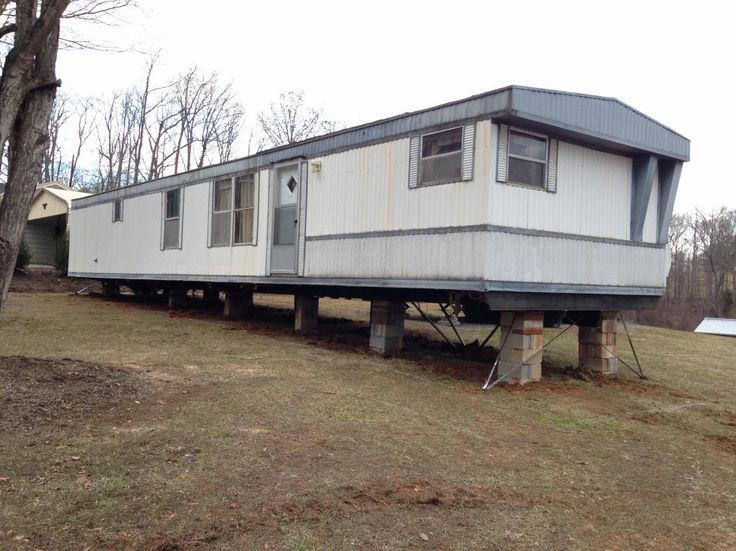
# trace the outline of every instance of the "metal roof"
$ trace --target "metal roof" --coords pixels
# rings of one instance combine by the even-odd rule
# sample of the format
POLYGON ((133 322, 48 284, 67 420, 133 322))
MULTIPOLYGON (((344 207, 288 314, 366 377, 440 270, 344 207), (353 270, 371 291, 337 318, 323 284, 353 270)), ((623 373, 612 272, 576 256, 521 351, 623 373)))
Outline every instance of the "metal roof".
POLYGON ((709 318, 707 316, 698 326, 693 332, 727 336, 736 336, 736 319, 709 318))
POLYGON ((300 157, 310 158, 409 136, 424 131, 475 120, 490 119, 531 127, 561 138, 628 155, 653 154, 678 161, 689 161, 689 140, 662 124, 614 98, 604 97, 513 85, 437 106, 403 114, 257 153, 247 157, 189 171, 75 200, 74 207, 80 207, 214 179, 300 157))

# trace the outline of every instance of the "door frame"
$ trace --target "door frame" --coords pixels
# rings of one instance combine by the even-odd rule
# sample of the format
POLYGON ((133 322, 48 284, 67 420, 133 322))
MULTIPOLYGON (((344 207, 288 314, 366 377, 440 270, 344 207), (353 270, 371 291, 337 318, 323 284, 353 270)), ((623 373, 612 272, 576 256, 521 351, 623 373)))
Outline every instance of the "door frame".
POLYGON ((304 192, 303 169, 306 160, 302 157, 273 164, 269 173, 269 198, 268 213, 269 225, 268 229, 270 237, 268 241, 267 262, 267 275, 298 276, 300 253, 300 244, 303 238, 300 234, 301 226, 301 217, 303 209, 302 202, 306 196, 304 192), (272 262, 273 250, 275 238, 276 210, 277 196, 279 192, 277 177, 279 170, 292 166, 296 167, 296 175, 298 186, 295 208, 296 221, 295 228, 293 270, 274 270, 272 262))

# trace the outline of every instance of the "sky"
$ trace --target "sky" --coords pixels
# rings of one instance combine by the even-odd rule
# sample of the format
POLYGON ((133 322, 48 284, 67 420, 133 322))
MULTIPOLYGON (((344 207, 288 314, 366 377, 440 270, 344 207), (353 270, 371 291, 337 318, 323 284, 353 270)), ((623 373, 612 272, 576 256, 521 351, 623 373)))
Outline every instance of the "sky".
POLYGON ((731 130, 736 126, 736 103, 733 99, 736 34, 732 29, 736 8, 726 1, 687 2, 650 0, 602 2, 512 0, 505 2, 375 0, 371 2, 288 1, 250 2, 219 0, 139 0, 139 7, 124 11, 115 25, 86 25, 73 31, 110 48, 114 51, 63 50, 56 69, 66 93, 99 97, 141 82, 148 54, 161 51, 156 77, 161 83, 195 65, 205 72, 216 71, 225 82, 231 80, 250 122, 285 90, 303 90, 308 104, 324 109, 325 117, 349 126, 427 107, 512 84, 616 97, 691 139, 691 160, 683 170, 675 210, 736 208, 736 176, 729 171, 733 159, 731 130))

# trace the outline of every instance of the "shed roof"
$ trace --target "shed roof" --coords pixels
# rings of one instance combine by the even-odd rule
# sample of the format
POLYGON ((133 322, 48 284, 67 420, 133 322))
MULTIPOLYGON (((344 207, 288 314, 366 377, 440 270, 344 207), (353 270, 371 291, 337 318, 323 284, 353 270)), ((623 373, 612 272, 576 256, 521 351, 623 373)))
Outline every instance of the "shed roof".
POLYGON ((710 318, 706 317, 693 332, 718 335, 731 336, 736 336, 736 319, 714 318, 710 318))
POLYGON ((689 161, 690 141, 675 131, 614 98, 513 85, 418 111, 406 113, 260 152, 250 156, 106 192, 75 201, 76 206, 86 206, 118 198, 127 197, 216 178, 300 157, 313 157, 399 138, 456 123, 487 118, 532 127, 562 138, 629 155, 652 154, 679 161, 689 161))

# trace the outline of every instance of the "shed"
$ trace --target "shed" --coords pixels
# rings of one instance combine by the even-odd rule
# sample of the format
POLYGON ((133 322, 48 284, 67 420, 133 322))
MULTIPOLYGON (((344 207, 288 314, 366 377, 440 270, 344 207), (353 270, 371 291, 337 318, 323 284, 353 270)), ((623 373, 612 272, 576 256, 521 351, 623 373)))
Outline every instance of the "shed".
MULTIPOLYGON (((612 311, 653 307, 663 293, 669 265, 667 234, 682 166, 689 158, 689 139, 614 98, 518 86, 510 86, 449 103, 373 122, 223 163, 74 200, 69 274, 142 290, 165 289, 175 305, 182 290, 195 288, 227 293, 226 310, 254 290, 296 295, 297 321, 316 317, 318 296, 358 297, 372 301, 371 348, 388 354, 401 350, 404 301, 429 300, 462 303, 467 311, 480 309, 508 328, 528 324, 529 338, 519 339, 517 358, 527 357, 526 349, 536 351, 520 381, 538 379, 541 359, 541 323, 574 311, 607 335, 617 328, 612 311)), ((616 338, 609 335, 581 343, 581 358, 602 371, 616 369, 609 351, 616 338)))
POLYGON ((54 265, 58 239, 67 231, 72 200, 90 195, 89 193, 74 190, 59 182, 48 182, 38 185, 34 193, 29 212, 28 220, 24 230, 23 237, 32 252, 31 263, 42 265, 54 265))
POLYGON ((714 318, 706 317, 698 326, 694 331, 696 333, 702 333, 716 335, 736 337, 736 319, 714 318))

